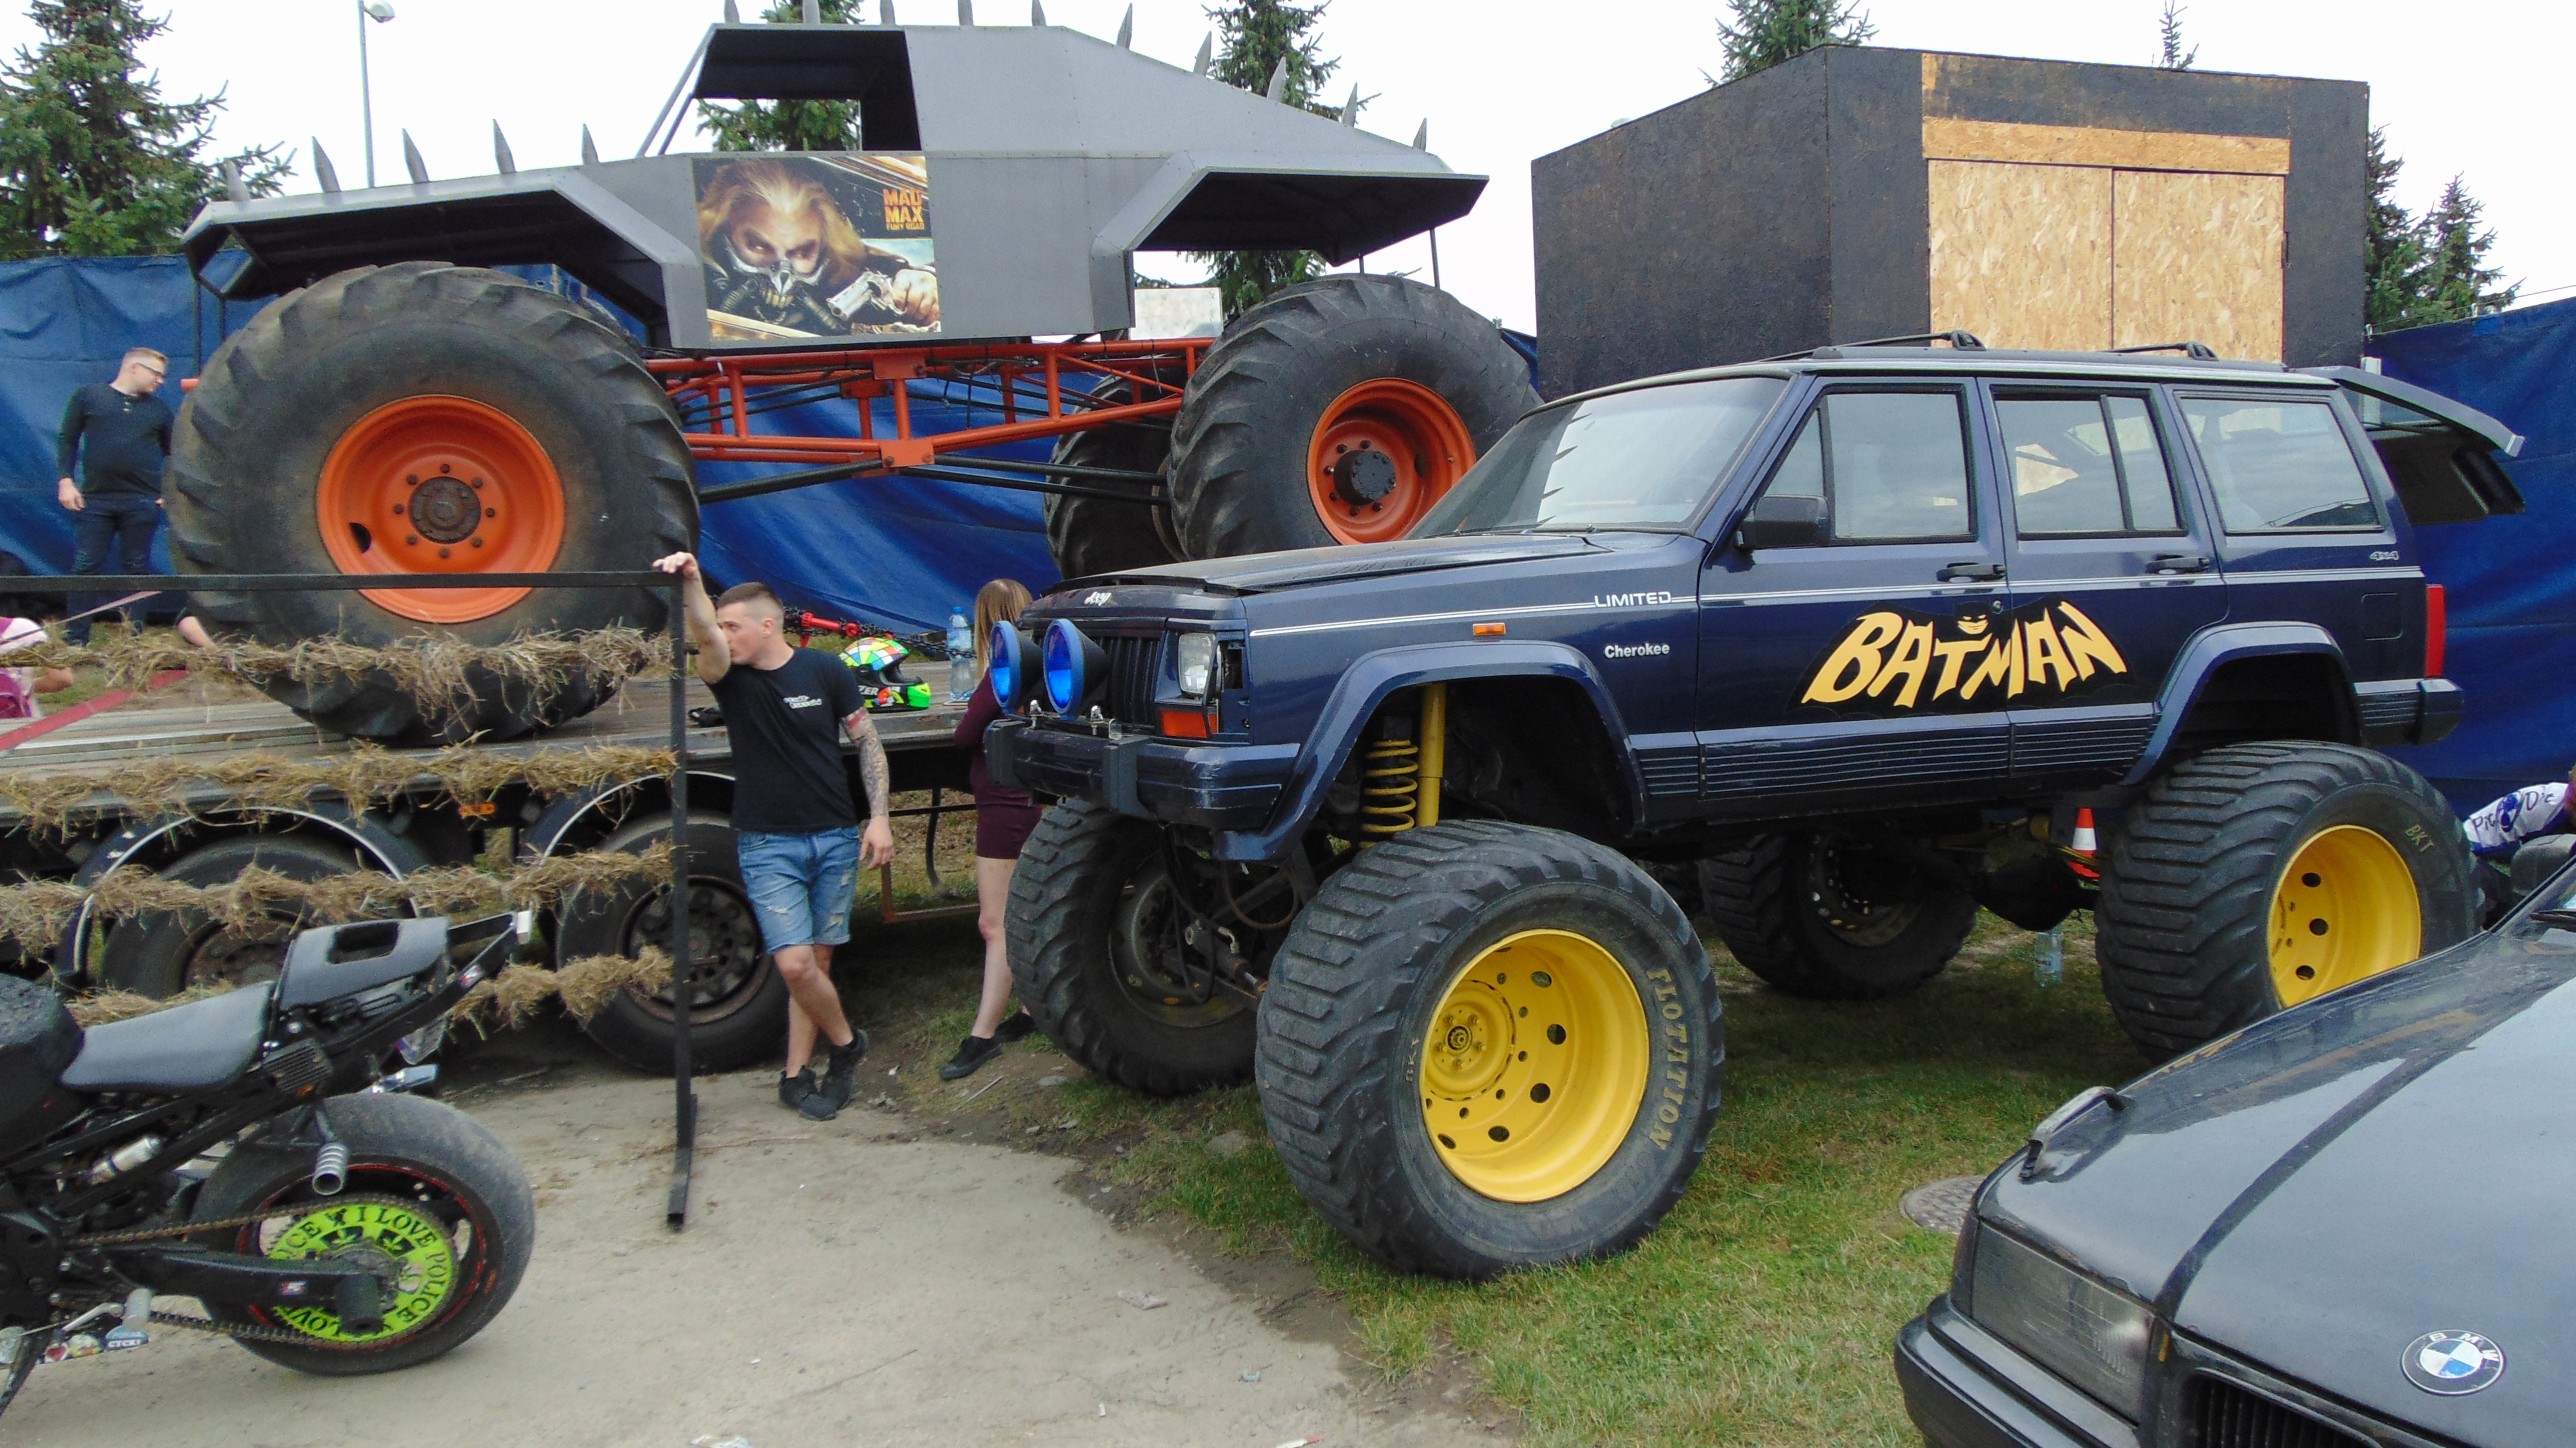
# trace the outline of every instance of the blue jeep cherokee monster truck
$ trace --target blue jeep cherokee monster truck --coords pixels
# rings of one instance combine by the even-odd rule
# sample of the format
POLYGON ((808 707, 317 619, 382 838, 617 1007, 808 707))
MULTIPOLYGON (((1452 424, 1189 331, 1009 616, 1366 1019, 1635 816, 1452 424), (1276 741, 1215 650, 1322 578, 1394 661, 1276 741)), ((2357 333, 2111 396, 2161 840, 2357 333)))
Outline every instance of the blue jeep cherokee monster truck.
MULTIPOLYGON (((1504 436, 1404 541, 1172 565, 1069 582, 992 640, 995 684, 1014 711, 988 737, 997 775, 1057 798, 1018 864, 1007 930, 1026 1002, 1051 1036, 1098 1075, 1153 1093, 1256 1078, 1273 1142, 1304 1197, 1353 1241, 1396 1267, 1462 1277, 1619 1251, 1649 1232, 1688 1182, 1718 1106, 1721 1018, 1708 958, 1663 878, 1695 884, 1718 937, 1772 987, 1811 997, 1878 998, 1920 986, 1957 952, 1980 905, 2034 930, 2093 908, 2105 991, 2122 1026, 2149 1051, 2171 1053, 2468 935, 2476 899, 2456 822, 2420 775, 2369 746, 2437 739, 2463 710, 2440 668, 2441 601, 2416 564, 2413 528, 2521 510, 2495 457, 2521 440, 2482 413, 2374 375, 2178 356, 2001 352, 1958 335, 1950 347, 1863 345, 1635 382, 1542 406, 1504 436), (2079 809, 2098 817, 2106 850, 2075 849, 2079 809)), ((1336 496, 1359 508, 1392 460, 1359 451, 1329 461, 1336 496)))

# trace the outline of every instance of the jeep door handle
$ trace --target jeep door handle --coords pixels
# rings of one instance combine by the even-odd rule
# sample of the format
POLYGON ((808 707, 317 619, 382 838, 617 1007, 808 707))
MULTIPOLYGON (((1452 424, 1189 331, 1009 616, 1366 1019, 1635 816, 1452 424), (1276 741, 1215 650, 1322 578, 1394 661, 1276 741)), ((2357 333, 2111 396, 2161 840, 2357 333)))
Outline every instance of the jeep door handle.
POLYGON ((2157 555, 2150 563, 2150 572, 2158 574, 2193 574, 2205 572, 2212 566, 2212 560, 2208 555, 2190 554, 2157 555))
POLYGON ((1936 575, 1939 581, 1947 582, 1966 581, 1999 581, 2005 577, 2004 565, 1990 562, 1958 562, 1942 567, 1936 575))

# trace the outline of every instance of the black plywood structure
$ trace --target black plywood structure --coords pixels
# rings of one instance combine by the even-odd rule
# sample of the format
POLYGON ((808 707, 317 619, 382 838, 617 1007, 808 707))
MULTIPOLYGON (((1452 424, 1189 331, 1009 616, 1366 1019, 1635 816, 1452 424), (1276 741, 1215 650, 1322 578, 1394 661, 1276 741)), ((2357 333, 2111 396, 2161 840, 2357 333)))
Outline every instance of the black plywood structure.
POLYGON ((2099 347, 2200 338, 2227 354, 2314 364, 2356 361, 2362 341, 2367 87, 2357 83, 1834 46, 1709 91, 1533 162, 1541 390, 1551 397, 1627 378, 1871 337, 1964 327, 1998 346, 2099 347))

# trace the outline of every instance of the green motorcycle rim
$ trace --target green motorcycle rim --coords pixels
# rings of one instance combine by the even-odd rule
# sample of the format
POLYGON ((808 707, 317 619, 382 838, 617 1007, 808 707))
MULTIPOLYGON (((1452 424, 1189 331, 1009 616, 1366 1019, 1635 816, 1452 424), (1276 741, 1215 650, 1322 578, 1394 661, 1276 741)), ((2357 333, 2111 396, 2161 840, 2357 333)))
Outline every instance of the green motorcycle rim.
POLYGON ((294 1219, 265 1253, 273 1260, 384 1259, 394 1267, 396 1288, 384 1306, 384 1326, 371 1333, 348 1332, 334 1312, 318 1307, 271 1309, 279 1323, 321 1341, 348 1344, 378 1343, 410 1333, 435 1320, 452 1299, 460 1282, 456 1252, 445 1226, 427 1211, 383 1202, 362 1202, 323 1206, 294 1219))

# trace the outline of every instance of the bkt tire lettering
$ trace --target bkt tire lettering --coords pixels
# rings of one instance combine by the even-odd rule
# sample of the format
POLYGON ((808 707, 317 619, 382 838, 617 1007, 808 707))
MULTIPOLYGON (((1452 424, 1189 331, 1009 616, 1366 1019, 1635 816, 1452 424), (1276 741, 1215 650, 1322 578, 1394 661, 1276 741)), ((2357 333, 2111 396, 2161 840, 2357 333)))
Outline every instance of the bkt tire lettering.
POLYGON ((1866 698, 1885 710, 1906 711, 1922 705, 2074 692, 2127 675, 2129 666, 2105 631, 2071 602, 2053 599, 2001 617, 1937 618, 1889 608, 1864 615, 1814 669, 1798 702, 1839 706, 1866 698))

